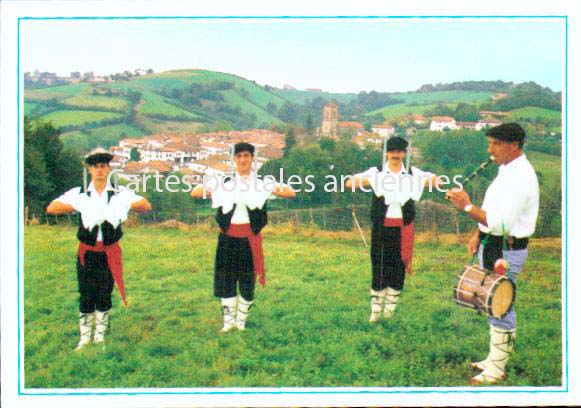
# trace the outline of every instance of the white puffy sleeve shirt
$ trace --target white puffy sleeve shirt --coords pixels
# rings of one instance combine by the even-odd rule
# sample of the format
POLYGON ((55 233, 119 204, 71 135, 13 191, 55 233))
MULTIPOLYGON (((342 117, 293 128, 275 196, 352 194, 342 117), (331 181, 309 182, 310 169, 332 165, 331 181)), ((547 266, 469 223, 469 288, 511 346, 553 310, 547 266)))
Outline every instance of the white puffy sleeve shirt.
POLYGON ((539 209, 539 187, 536 173, 524 154, 505 165, 501 165, 497 176, 487 190, 485 196, 482 208, 486 213, 487 226, 479 223, 479 229, 484 232, 499 236, 506 234, 519 238, 529 237, 534 233, 539 209))
POLYGON ((231 220, 231 224, 245 224, 250 223, 248 209, 253 210, 257 208, 263 208, 267 200, 277 198, 273 193, 275 187, 274 183, 265 182, 254 174, 247 177, 242 177, 237 174, 236 177, 232 178, 225 182, 219 182, 216 188, 212 193, 212 208, 217 208, 222 207, 222 211, 226 213, 230 212, 235 204, 236 206, 234 213, 231 220))
POLYGON ((355 177, 364 178, 369 180, 373 191, 377 197, 383 197, 385 203, 388 207, 385 216, 387 218, 403 218, 402 207, 408 200, 419 201, 422 195, 424 188, 424 181, 432 177, 433 173, 423 171, 415 167, 412 167, 412 175, 407 173, 403 164, 398 172, 393 172, 386 168, 387 170, 380 172, 375 166, 362 173, 356 174, 355 177))
MULTIPOLYGON (((113 191, 111 186, 107 186, 100 194, 91 183, 88 188, 90 195, 82 193, 80 187, 74 188, 68 191, 56 199, 59 202, 70 205, 81 214, 83 224, 86 228, 91 229, 95 226, 107 221, 115 228, 121 223, 126 220, 132 204, 143 199, 143 197, 136 194, 132 191, 123 186, 119 186, 119 191, 108 200, 108 191, 113 191)), ((97 241, 102 241, 102 232, 99 226, 97 241)))

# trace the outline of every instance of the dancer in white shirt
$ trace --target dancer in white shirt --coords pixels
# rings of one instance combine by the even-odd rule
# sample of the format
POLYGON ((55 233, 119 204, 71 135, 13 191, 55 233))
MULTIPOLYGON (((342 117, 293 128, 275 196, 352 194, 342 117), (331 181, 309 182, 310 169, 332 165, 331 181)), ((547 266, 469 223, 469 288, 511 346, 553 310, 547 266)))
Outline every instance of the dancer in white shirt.
MULTIPOLYGON (((489 142, 488 152, 494 157, 494 162, 500 166, 497 176, 488 188, 481 209, 472 204, 468 195, 464 190, 451 190, 445 195, 457 209, 465 211, 472 219, 478 222, 478 227, 468 243, 468 249, 471 254, 479 254, 480 266, 493 271, 497 262, 508 261, 508 276, 515 284, 518 275, 523 266, 528 254, 528 238, 534 233, 539 209, 539 186, 535 171, 523 152, 525 133, 521 126, 515 123, 508 123, 487 130, 489 142)), ((472 367, 482 372, 471 379, 471 384, 494 384, 506 377, 505 368, 516 337, 516 315, 514 307, 501 319, 489 317, 490 333, 490 352, 483 361, 472 363, 472 367)))
POLYGON ((192 190, 191 197, 196 198, 212 197, 212 207, 217 209, 216 219, 220 228, 215 262, 214 295, 221 299, 224 322, 221 332, 227 332, 233 329, 245 330, 248 313, 253 303, 256 278, 262 286, 265 286, 265 277, 261 231, 267 223, 266 201, 277 197, 292 198, 297 194, 290 187, 260 180, 252 170, 252 163, 254 159, 254 145, 242 142, 234 145, 234 161, 236 168, 236 175, 223 180, 215 185, 199 185, 192 190))
POLYGON ((385 302, 383 317, 390 319, 394 313, 400 293, 403 288, 406 272, 411 274, 411 265, 413 253, 415 209, 414 202, 419 201, 425 187, 438 182, 438 178, 432 173, 424 172, 413 166, 408 172, 403 165, 408 143, 404 138, 392 137, 386 143, 386 167, 380 171, 374 167, 363 173, 356 174, 347 180, 346 187, 352 189, 357 188, 367 191, 374 191, 371 212, 372 230, 371 253, 372 270, 370 323, 375 323, 380 320, 382 306, 385 302))
POLYGON ((85 159, 92 180, 86 191, 81 191, 81 187, 74 188, 52 201, 47 208, 47 213, 58 215, 80 212, 80 219, 77 237, 79 241, 77 260, 77 274, 80 297, 79 303, 80 337, 76 350, 80 350, 91 342, 92 321, 96 321, 93 342, 102 344, 108 325, 110 311, 112 307, 111 293, 116 282, 123 301, 125 301, 120 242, 123 233, 120 224, 126 220, 129 211, 144 212, 152 209, 148 201, 123 187, 116 193, 108 182, 108 177, 111 170, 109 164, 113 156, 101 147, 92 151, 85 159))

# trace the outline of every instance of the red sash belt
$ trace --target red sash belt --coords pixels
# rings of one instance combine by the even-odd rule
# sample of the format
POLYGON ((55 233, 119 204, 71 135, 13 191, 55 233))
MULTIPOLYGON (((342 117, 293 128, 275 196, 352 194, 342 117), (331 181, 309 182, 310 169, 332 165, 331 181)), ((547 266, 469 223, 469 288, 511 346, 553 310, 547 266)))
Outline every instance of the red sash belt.
POLYGON ((262 244, 262 237, 260 233, 256 235, 253 232, 249 223, 244 224, 230 224, 230 225, 226 234, 231 237, 236 238, 247 238, 251 247, 254 270, 254 276, 255 282, 258 275, 259 282, 264 288, 265 284, 265 275, 264 260, 262 244))
POLYGON ((87 251, 98 252, 103 252, 106 254, 107 264, 120 293, 123 303, 127 305, 125 294, 122 266, 122 257, 121 248, 118 242, 116 242, 108 246, 104 245, 102 241, 97 241, 95 246, 91 246, 79 241, 78 255, 82 266, 85 264, 85 255, 87 251))
POLYGON ((411 266, 413 254, 414 232, 414 223, 412 222, 406 225, 403 224, 403 218, 384 218, 384 227, 400 227, 401 231, 401 257, 406 269, 406 272, 411 274, 411 266))

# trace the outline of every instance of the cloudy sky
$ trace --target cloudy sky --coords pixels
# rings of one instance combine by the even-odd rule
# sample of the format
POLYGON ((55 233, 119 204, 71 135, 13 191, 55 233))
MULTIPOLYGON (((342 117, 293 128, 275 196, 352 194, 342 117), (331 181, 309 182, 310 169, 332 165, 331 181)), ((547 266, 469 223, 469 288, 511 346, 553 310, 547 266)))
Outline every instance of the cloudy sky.
POLYGON ((423 84, 469 80, 501 80, 519 82, 532 80, 556 90, 562 90, 564 58, 564 22, 556 19, 387 19, 227 19, 53 20, 21 20, 21 58, 23 71, 41 70, 67 75, 72 71, 93 71, 98 74, 106 74, 141 68, 153 68, 156 72, 174 69, 201 68, 236 74, 259 83, 275 86, 290 84, 300 89, 309 87, 338 92, 379 91, 413 91, 423 84))

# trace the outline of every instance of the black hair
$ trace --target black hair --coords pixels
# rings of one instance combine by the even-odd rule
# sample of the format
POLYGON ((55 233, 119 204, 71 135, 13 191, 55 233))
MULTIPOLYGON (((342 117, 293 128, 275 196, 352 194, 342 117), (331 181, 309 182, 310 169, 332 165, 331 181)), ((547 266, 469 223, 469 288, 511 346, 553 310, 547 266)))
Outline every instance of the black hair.
POLYGON ((524 130, 518 123, 507 123, 491 128, 486 131, 486 135, 495 139, 506 142, 518 142, 519 147, 521 150, 524 144, 525 134, 524 130))

